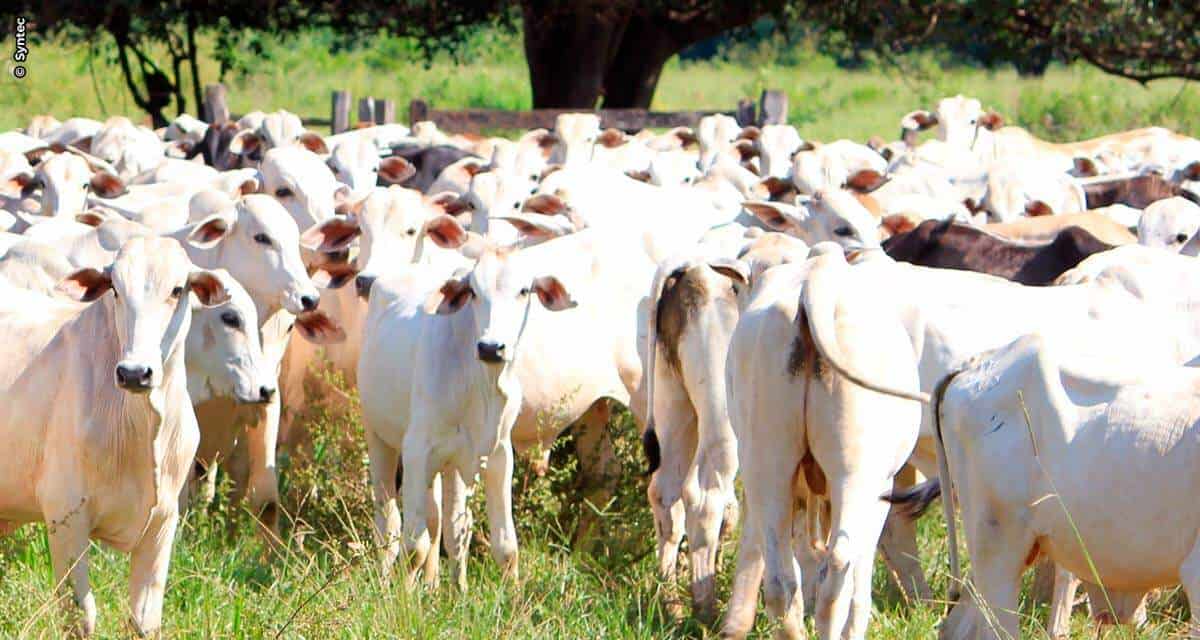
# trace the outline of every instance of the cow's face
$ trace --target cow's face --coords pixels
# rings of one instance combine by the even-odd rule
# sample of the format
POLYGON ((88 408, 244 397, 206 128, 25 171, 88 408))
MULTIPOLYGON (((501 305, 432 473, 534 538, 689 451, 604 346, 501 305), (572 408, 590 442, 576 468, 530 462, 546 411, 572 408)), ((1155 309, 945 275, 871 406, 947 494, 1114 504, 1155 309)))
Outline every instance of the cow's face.
POLYGON ((212 271, 221 280, 230 298, 221 304, 209 307, 198 305, 193 311, 191 326, 188 333, 186 353, 191 396, 194 403, 210 396, 231 397, 242 403, 268 403, 276 393, 275 376, 266 366, 259 338, 257 311, 247 291, 224 270, 212 271))
POLYGON ((266 153, 260 166, 262 192, 277 199, 292 216, 298 227, 306 229, 332 217, 338 203, 349 197, 350 188, 340 184, 319 156, 299 146, 272 149, 266 153))
POLYGON ((680 150, 678 151, 667 151, 657 153, 650 163, 650 173, 651 183, 661 186, 677 186, 694 184, 701 176, 695 154, 680 150))
POLYGON ((1180 197, 1175 197, 1154 202, 1146 208, 1139 219, 1137 232, 1139 244, 1146 246, 1164 249, 1175 253, 1181 252, 1200 231, 1200 206, 1180 197))
POLYGON ((319 301, 319 293, 309 276, 300 255, 300 236, 296 223, 278 202, 265 195, 251 194, 230 205, 229 209, 211 214, 188 228, 186 240, 196 248, 220 254, 212 262, 226 268, 233 277, 246 286, 252 298, 260 303, 262 309, 282 308, 294 314, 315 310, 319 301))
POLYGON ((125 191, 124 183, 117 177, 105 172, 94 172, 85 160, 71 153, 64 153, 51 156, 38 165, 34 181, 25 187, 29 189, 39 186, 42 188, 42 215, 51 216, 73 216, 82 213, 86 207, 86 202, 89 192, 101 197, 109 198, 118 196, 125 191))
POLYGON ((473 306, 477 339, 476 348, 479 361, 490 364, 502 364, 514 358, 533 305, 540 304, 553 312, 571 308, 576 304, 563 284, 553 275, 536 276, 534 266, 517 252, 507 249, 485 251, 469 274, 446 281, 437 295, 437 314, 455 313, 468 304, 473 306))
POLYGON ((806 195, 810 195, 818 191, 837 188, 846 183, 850 173, 840 154, 834 153, 826 153, 819 149, 799 151, 793 156, 791 178, 799 193, 806 195))
POLYGON ((762 127, 755 143, 759 153, 761 172, 764 177, 773 177, 786 178, 791 168, 793 154, 800 148, 803 142, 795 128, 789 125, 767 125, 762 127))
POLYGON ((964 147, 971 147, 975 143, 976 137, 979 132, 979 120, 984 114, 979 100, 958 95, 950 98, 945 98, 939 101, 936 109, 937 119, 937 134, 939 139, 953 145, 964 147))
POLYGON ((200 304, 208 306, 222 303, 229 297, 221 281, 213 272, 196 269, 188 259, 181 246, 170 238, 141 238, 130 239, 118 252, 113 263, 103 271, 84 269, 71 274, 59 284, 59 289, 79 301, 93 301, 111 290, 114 298, 103 303, 112 306, 119 348, 114 374, 116 386, 134 393, 145 393, 162 386, 164 365, 182 341, 190 323, 189 291, 195 293, 200 304))
POLYGON ((591 160, 593 148, 600 135, 601 130, 599 117, 594 114, 559 114, 556 119, 554 133, 557 139, 550 161, 567 166, 571 166, 587 163, 591 160))
POLYGON ((405 159, 398 157, 381 158, 375 145, 369 138, 357 137, 346 141, 335 147, 329 158, 327 163, 339 182, 349 187, 352 199, 362 199, 379 183, 388 184, 402 183, 416 173, 415 167, 405 159))
POLYGON ((741 132, 741 128, 735 119, 722 113, 705 117, 700 120, 696 132, 700 148, 699 168, 705 171, 715 163, 719 155, 732 148, 741 132))
POLYGON ((104 126, 93 138, 89 153, 110 163, 119 173, 121 178, 128 180, 137 175, 162 163, 165 157, 165 146, 152 131, 134 125, 128 118, 114 117, 105 122, 104 126))
POLYGON ((518 230, 510 223, 495 218, 520 214, 524 203, 538 188, 538 182, 530 175, 506 171, 487 171, 476 174, 472 179, 470 189, 464 196, 463 200, 468 204, 472 212, 471 223, 472 229, 500 244, 510 244, 518 240, 518 230))
POLYGON ((878 220, 868 212, 853 194, 844 190, 820 191, 798 205, 776 202, 751 201, 744 203, 745 208, 772 229, 798 237, 810 245, 828 241, 835 242, 848 251, 878 247, 880 243, 878 220))

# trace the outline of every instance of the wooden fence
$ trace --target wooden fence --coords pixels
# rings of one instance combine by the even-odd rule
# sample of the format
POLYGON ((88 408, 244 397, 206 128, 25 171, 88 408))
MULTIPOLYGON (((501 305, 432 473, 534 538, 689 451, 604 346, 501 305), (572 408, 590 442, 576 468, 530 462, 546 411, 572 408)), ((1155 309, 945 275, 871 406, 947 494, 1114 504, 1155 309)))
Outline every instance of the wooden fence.
MULTIPOLYGON (((445 110, 432 108, 426 100, 420 98, 410 101, 408 112, 409 123, 430 120, 442 130, 451 133, 480 133, 486 130, 504 129, 523 130, 538 128, 553 128, 556 116, 563 113, 593 112, 600 116, 602 127, 610 127, 632 132, 646 128, 671 128, 679 126, 695 127, 703 116, 720 113, 734 117, 741 126, 787 123, 788 96, 779 90, 764 90, 757 103, 747 98, 740 100, 733 111, 694 111, 660 112, 643 109, 537 109, 525 111, 482 109, 445 110)), ((349 90, 332 91, 330 118, 301 117, 305 127, 329 127, 332 134, 340 133, 351 128, 351 110, 353 99, 349 90)), ((386 124, 396 121, 395 101, 368 96, 358 100, 357 124, 386 124)), ((227 107, 227 90, 221 83, 206 86, 202 118, 207 122, 218 123, 234 118, 227 107)))

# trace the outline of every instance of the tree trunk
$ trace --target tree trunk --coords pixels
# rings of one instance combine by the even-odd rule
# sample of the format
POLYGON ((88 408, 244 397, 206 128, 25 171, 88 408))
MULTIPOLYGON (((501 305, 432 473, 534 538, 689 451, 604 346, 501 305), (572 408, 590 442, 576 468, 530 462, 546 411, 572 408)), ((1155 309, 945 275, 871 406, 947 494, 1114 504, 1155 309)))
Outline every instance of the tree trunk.
POLYGON ((662 26, 659 21, 643 16, 635 16, 630 20, 615 56, 604 77, 603 90, 605 108, 649 108, 664 65, 669 58, 683 48, 662 26))
POLYGON ((614 12, 602 13, 586 9, 552 9, 559 3, 543 0, 526 0, 522 3, 524 22, 524 44, 530 75, 534 108, 569 108, 592 109, 596 107, 602 92, 606 72, 621 42, 627 18, 614 12))

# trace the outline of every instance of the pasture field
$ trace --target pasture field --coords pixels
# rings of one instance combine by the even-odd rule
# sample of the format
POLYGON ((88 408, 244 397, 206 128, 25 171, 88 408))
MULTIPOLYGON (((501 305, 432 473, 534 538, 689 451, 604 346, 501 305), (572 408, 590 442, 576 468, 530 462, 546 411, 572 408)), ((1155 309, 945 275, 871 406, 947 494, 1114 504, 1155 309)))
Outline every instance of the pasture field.
MULTIPOLYGON (((304 421, 312 440, 305 447, 281 452, 283 544, 273 550, 262 544, 248 515, 223 492, 211 506, 194 508, 184 517, 173 557, 164 613, 164 638, 612 638, 627 639, 708 638, 715 633, 663 606, 668 597, 686 598, 686 584, 663 585, 655 578, 654 534, 641 473, 644 463, 633 422, 625 411, 616 412, 610 430, 620 462, 613 499, 599 506, 582 501, 570 439, 556 445, 551 473, 539 478, 521 461, 514 476, 515 514, 521 547, 519 580, 502 579, 488 553, 481 490, 471 501, 476 524, 469 569, 469 593, 458 593, 444 573, 437 593, 384 581, 374 561, 364 439, 351 394, 350 405, 314 406, 304 421), (595 520, 594 535, 574 543, 572 533, 581 517, 595 520)), ((902 114, 958 92, 977 96, 1013 121, 1051 139, 1071 139, 1155 123, 1200 135, 1200 89, 1183 83, 1159 82, 1148 89, 1081 67, 1054 67, 1042 78, 1020 78, 1014 72, 938 67, 931 57, 906 58, 907 71, 877 67, 848 72, 809 49, 781 53, 761 46, 718 61, 669 63, 653 105, 658 109, 726 108, 766 87, 784 89, 791 97, 791 120, 807 138, 823 139, 895 136, 902 114)), ((321 33, 264 45, 270 58, 247 73, 227 77, 233 111, 284 108, 305 115, 326 117, 331 89, 396 99, 399 107, 416 95, 446 107, 529 108, 530 96, 519 40, 510 35, 483 32, 464 49, 465 65, 443 57, 426 66, 408 42, 385 37, 360 49, 332 53, 321 33)), ((6 71, 0 94, 0 131, 24 125, 33 114, 50 112, 60 117, 137 113, 115 68, 99 58, 89 63, 85 48, 63 42, 35 42, 26 80, 16 81, 6 71)), ((28 526, 0 541, 0 638, 56 638, 61 636, 45 527, 28 526)), ((942 605, 907 605, 879 566, 870 638, 904 640, 934 638, 942 605)), ((128 638, 127 557, 93 546, 90 573, 99 606, 100 638, 128 638)), ((1171 639, 1185 631, 1186 599, 1174 588, 1153 599, 1147 629, 1113 631, 1106 637, 1171 639)), ((937 594, 946 593, 946 542, 940 518, 931 513, 920 524, 922 559, 937 594)), ((735 547, 727 544, 718 600, 727 601, 735 547)), ((1025 606, 1027 634, 1041 638, 1045 611, 1025 606)), ((1072 637, 1091 638, 1096 632, 1077 612, 1072 637)), ((766 637, 771 627, 760 617, 755 635, 766 637)), ((216 64, 206 60, 201 66, 213 78, 216 64)))

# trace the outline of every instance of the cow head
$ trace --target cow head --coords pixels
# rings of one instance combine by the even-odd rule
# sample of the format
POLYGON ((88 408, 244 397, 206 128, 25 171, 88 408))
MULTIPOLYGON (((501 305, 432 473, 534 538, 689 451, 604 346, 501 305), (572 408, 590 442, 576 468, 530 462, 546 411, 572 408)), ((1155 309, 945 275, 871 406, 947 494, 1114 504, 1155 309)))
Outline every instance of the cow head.
POLYGON ((133 238, 121 248, 112 264, 104 270, 82 269, 67 276, 58 286, 58 290, 79 301, 95 301, 110 290, 115 294, 104 301, 112 310, 119 354, 114 372, 116 386, 133 393, 146 393, 162 386, 164 366, 180 346, 189 328, 191 311, 188 292, 194 293, 200 305, 209 306, 224 303, 229 296, 221 280, 212 272, 195 268, 178 243, 168 238, 133 238))
POLYGON ((84 212, 89 192, 101 198, 114 198, 125 192, 125 184, 120 178, 105 171, 97 171, 84 159, 72 153, 63 153, 50 156, 38 164, 33 180, 25 185, 24 192, 31 194, 33 189, 41 187, 42 216, 73 216, 84 212))
POLYGON ((226 301, 213 306, 196 305, 193 311, 186 352, 189 391, 193 404, 211 396, 232 397, 241 403, 255 404, 270 402, 277 391, 275 376, 266 365, 259 337, 259 322, 255 305, 246 290, 224 270, 213 270, 229 295, 226 301))
POLYGON ((879 247, 879 221, 872 216, 853 194, 844 190, 819 191, 810 198, 795 205, 779 202, 748 201, 743 206, 772 230, 783 232, 800 238, 810 245, 826 241, 836 242, 847 251, 879 247))
POLYGON ((552 266, 541 264, 526 253, 505 248, 485 250, 472 270, 467 274, 447 280, 430 298, 427 308, 443 315, 456 313, 468 305, 473 305, 477 339, 477 356, 483 363, 504 364, 514 358, 529 315, 533 311, 533 305, 539 305, 550 311, 560 311, 577 306, 566 287, 556 276, 543 272, 552 266))
POLYGON ((713 114, 702 118, 698 124, 695 135, 700 148, 699 168, 703 171, 707 171, 716 161, 719 155, 726 153, 733 155, 732 148, 736 142, 742 129, 733 117, 722 114, 713 114))
POLYGON ((680 150, 659 152, 650 160, 649 175, 651 183, 660 186, 676 186, 693 184, 702 176, 695 159, 695 154, 680 150))
MULTIPOLYGON (((194 261, 211 266, 224 268, 237 280, 245 285, 264 318, 277 309, 282 308, 294 314, 315 310, 319 302, 319 293, 309 276, 300 255, 300 235, 296 223, 278 202, 265 195, 251 194, 222 208, 205 205, 202 211, 208 215, 173 234, 182 242, 186 242, 194 261)), ((214 198, 213 191, 194 195, 191 204, 197 213, 201 213, 201 198, 214 198)))
POLYGON ((1156 201, 1146 207, 1138 221, 1137 234, 1139 244, 1163 249, 1173 252, 1183 252, 1187 246, 1197 244, 1190 242, 1200 231, 1200 206, 1181 197, 1175 197, 1156 201))
POLYGON ((790 172, 793 154, 800 150, 804 142, 795 128, 789 125, 764 125, 754 139, 760 162, 761 173, 763 177, 775 177, 786 178, 790 172))
POLYGON ((103 126, 92 138, 88 153, 112 165, 122 179, 127 180, 162 163, 166 157, 164 144, 153 131, 133 124, 128 118, 117 116, 108 119, 103 126))
POLYGON ((338 182, 320 156, 298 145, 293 145, 267 151, 260 166, 261 192, 277 199, 292 216, 298 226, 307 229, 333 216, 339 203, 349 198, 350 188, 338 182))
POLYGON ((599 115, 590 113, 569 113, 556 116, 554 132, 555 143, 550 160, 565 166, 572 166, 589 162, 592 156, 593 148, 600 138, 601 131, 599 115))

